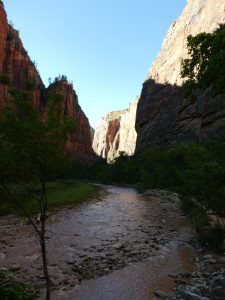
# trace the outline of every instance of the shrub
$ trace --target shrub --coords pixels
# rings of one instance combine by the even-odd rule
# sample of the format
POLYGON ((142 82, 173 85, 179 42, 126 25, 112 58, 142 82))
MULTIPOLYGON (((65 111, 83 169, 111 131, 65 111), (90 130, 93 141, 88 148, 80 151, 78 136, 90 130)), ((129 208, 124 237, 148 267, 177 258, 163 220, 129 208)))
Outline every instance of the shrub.
POLYGON ((219 250, 222 245, 225 238, 225 233, 224 228, 221 227, 221 226, 218 226, 214 227, 202 227, 200 231, 199 229, 198 235, 198 239, 200 244, 203 246, 211 248, 215 248, 215 249, 219 250))
POLYGON ((0 271, 0 299, 5 300, 17 300, 15 299, 22 300, 33 300, 36 298, 35 295, 35 290, 32 286, 16 280, 7 274, 6 272, 0 271))
POLYGON ((10 80, 9 76, 5 75, 1 74, 3 75, 0 75, 0 83, 4 85, 9 85, 10 84, 10 80))

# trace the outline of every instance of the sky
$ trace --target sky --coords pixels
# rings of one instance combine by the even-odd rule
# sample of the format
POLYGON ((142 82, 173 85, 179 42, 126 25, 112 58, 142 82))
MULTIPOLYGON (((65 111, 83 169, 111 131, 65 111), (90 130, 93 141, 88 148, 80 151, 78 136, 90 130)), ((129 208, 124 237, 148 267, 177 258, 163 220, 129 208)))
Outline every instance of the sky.
POLYGON ((161 47, 164 37, 170 26, 180 15, 185 5, 187 0, 53 0, 3 0, 9 20, 13 23, 15 29, 19 30, 22 41, 32 60, 36 62, 40 74, 46 86, 48 85, 48 78, 54 78, 60 74, 66 75, 68 79, 73 82, 74 88, 79 98, 79 103, 88 118, 92 127, 95 129, 107 112, 128 108, 129 104, 141 93, 141 88, 150 67, 161 47))

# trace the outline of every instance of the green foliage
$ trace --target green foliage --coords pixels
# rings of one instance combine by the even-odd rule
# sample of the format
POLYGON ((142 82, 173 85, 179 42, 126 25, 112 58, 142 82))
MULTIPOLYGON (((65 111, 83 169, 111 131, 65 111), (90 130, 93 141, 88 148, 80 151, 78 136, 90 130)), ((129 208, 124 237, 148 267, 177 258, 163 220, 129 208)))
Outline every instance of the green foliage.
POLYGON ((73 125, 70 120, 64 119, 59 114, 60 112, 56 110, 49 110, 47 116, 39 112, 38 108, 35 107, 29 97, 27 93, 17 93, 10 103, 10 107, 7 107, 0 119, 0 133, 1 137, 0 150, 0 155, 1 167, 0 177, 3 182, 7 180, 27 180, 25 179, 33 180, 40 178, 50 179, 63 165, 66 160, 66 154, 64 148, 67 138, 67 133, 74 129, 73 125))
POLYGON ((26 91, 30 91, 34 90, 36 85, 35 81, 36 80, 32 78, 28 78, 25 83, 25 89, 26 91))
POLYGON ((210 221, 206 209, 193 199, 191 197, 184 195, 181 194, 180 199, 181 197, 181 208, 183 212, 191 218, 194 224, 197 231, 202 230, 200 229, 205 228, 210 225, 210 221))
POLYGON ((213 91, 214 95, 225 92, 225 87, 224 83, 225 79, 225 70, 222 66, 224 65, 225 61, 225 25, 220 25, 220 27, 212 33, 201 33, 195 36, 188 36, 187 43, 188 51, 190 58, 182 60, 182 67, 181 74, 182 78, 187 78, 186 87, 187 93, 191 93, 195 88, 205 89, 211 86, 213 91))
MULTIPOLYGON (((140 192, 150 189, 167 189, 177 192, 181 195, 182 205, 182 209, 193 221, 198 232, 209 225, 209 214, 213 214, 217 219, 224 232, 225 226, 223 219, 225 215, 225 134, 213 140, 209 143, 177 144, 165 150, 157 148, 151 148, 145 149, 140 153, 132 157, 123 155, 116 159, 114 165, 108 165, 101 160, 88 171, 88 178, 106 183, 128 184, 132 184, 136 186, 140 192)), ((212 245, 222 240, 221 234, 217 241, 212 240, 212 245)), ((201 238, 209 240, 209 238, 201 233, 201 238)), ((214 229, 207 232, 212 236, 214 229)), ((87 178, 87 173, 83 175, 87 178)))
POLYGON ((1 75, 0 76, 0 83, 4 85, 9 85, 10 84, 10 80, 9 76, 3 74, 1 75))
MULTIPOLYGON (((27 93, 22 93, 14 92, 13 98, 10 103, 10 107, 6 107, 0 118, 0 163, 1 167, 0 172, 0 182, 1 202, 10 201, 11 198, 19 199, 18 204, 26 207, 25 203, 32 199, 36 190, 38 185, 42 186, 45 182, 61 176, 67 172, 70 164, 70 159, 68 154, 65 150, 65 146, 68 132, 74 130, 74 124, 70 119, 66 119, 60 115, 60 110, 49 109, 47 115, 43 114, 34 106, 27 93)), ((41 193, 35 194, 37 197, 41 197, 41 193)), ((53 106, 53 99, 51 104, 53 106)))
POLYGON ((14 89, 12 90, 12 99, 8 102, 9 106, 4 108, 0 117, 0 185, 1 203, 11 203, 17 207, 24 216, 26 216, 38 236, 42 255, 43 268, 46 284, 46 300, 50 298, 50 292, 51 284, 48 270, 46 254, 45 233, 46 233, 45 226, 46 214, 48 207, 48 196, 46 186, 46 182, 52 179, 61 176, 65 172, 67 172, 70 164, 69 156, 65 148, 69 133, 74 130, 74 123, 63 115, 61 109, 58 109, 59 103, 53 109, 47 104, 43 113, 33 103, 29 96, 28 90, 33 88, 29 85, 26 92, 19 92, 14 89), (40 224, 36 224, 29 209, 33 199, 35 200, 40 214, 40 224))
POLYGON ((219 250, 220 250, 222 244, 224 239, 225 239, 225 232, 223 227, 219 226, 214 226, 216 227, 203 227, 198 233, 198 239, 201 245, 202 245, 209 248, 213 248, 219 250))
POLYGON ((60 74, 56 77, 55 77, 54 81, 55 83, 61 81, 68 81, 67 76, 66 75, 62 75, 60 74))
POLYGON ((0 299, 5 300, 33 300, 36 298, 35 295, 35 291, 33 287, 27 284, 22 283, 24 282, 17 281, 8 275, 6 272, 0 271, 0 299))
POLYGON ((13 40, 14 38, 14 34, 12 30, 10 30, 7 35, 7 41, 9 41, 9 42, 13 40))
MULTIPOLYGON (((49 182, 46 185, 46 189, 48 196, 48 210, 55 210, 66 207, 73 207, 82 202, 94 197, 98 194, 99 190, 97 186, 72 180, 63 180, 59 181, 49 182)), ((21 195, 21 198, 26 199, 23 209, 25 210, 27 214, 31 215, 39 213, 39 207, 36 198, 41 192, 38 185, 30 185, 30 190, 28 194, 29 197, 26 197, 26 188, 22 185, 17 185, 13 187, 16 193, 21 195)), ((23 216, 23 214, 19 208, 18 208, 9 201, 2 201, 0 204, 0 215, 14 214, 23 216)), ((5 195, 0 194, 1 198, 5 195)))
POLYGON ((49 209, 58 209, 64 207, 73 207, 78 204, 91 198, 92 198, 97 195, 100 189, 97 186, 89 184, 71 180, 65 180, 63 181, 52 183, 47 184, 47 189, 49 193, 49 209))

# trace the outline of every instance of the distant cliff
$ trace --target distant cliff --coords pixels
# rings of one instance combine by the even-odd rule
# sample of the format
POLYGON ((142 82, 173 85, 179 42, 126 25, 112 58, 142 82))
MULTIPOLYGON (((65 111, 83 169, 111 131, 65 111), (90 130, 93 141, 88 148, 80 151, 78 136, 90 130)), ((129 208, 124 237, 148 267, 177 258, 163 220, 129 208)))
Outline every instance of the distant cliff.
POLYGON ((51 85, 46 89, 37 70, 34 62, 32 62, 27 52, 24 48, 18 32, 8 23, 6 13, 2 2, 0 0, 0 108, 10 99, 9 95, 8 86, 4 81, 10 81, 10 85, 19 90, 25 89, 27 85, 32 84, 34 88, 31 95, 34 103, 40 110, 44 110, 47 97, 50 91, 54 89, 59 90, 63 98, 64 107, 62 109, 67 116, 75 118, 76 122, 76 131, 70 136, 67 144, 74 157, 81 162, 89 162, 93 159, 94 155, 92 148, 91 129, 87 118, 79 105, 77 96, 71 85, 66 80, 61 80, 51 85))
POLYGON ((195 35, 201 32, 213 32, 221 23, 225 23, 225 4, 224 0, 188 0, 185 8, 179 19, 173 23, 168 32, 162 46, 161 50, 152 66, 144 83, 137 109, 136 123, 137 137, 137 151, 144 147, 157 145, 162 146, 180 142, 206 139, 215 134, 219 129, 225 116, 225 95, 220 95, 214 98, 211 97, 209 90, 198 93, 195 103, 189 99, 184 99, 181 86, 183 82, 180 75, 181 65, 181 59, 188 56, 186 44, 187 36, 191 34, 195 35))
POLYGON ((93 143, 93 148, 96 154, 102 157, 107 159, 108 162, 112 162, 120 154, 118 153, 123 152, 129 155, 133 155, 135 150, 137 134, 135 129, 136 109, 139 98, 138 98, 130 104, 129 109, 118 111, 108 113, 102 120, 100 125, 95 131, 93 143))

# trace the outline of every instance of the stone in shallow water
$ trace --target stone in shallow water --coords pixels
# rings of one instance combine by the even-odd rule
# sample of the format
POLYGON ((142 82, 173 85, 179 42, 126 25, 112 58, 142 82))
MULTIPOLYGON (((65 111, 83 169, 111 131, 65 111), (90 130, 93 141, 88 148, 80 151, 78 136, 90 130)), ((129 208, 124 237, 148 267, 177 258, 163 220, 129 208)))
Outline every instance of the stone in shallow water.
POLYGON ((162 298, 167 298, 168 296, 169 295, 164 292, 159 290, 156 290, 158 291, 154 291, 156 292, 154 293, 157 297, 162 298))
POLYGON ((115 244, 112 246, 117 250, 121 249, 122 247, 123 249, 123 245, 119 243, 115 244))

